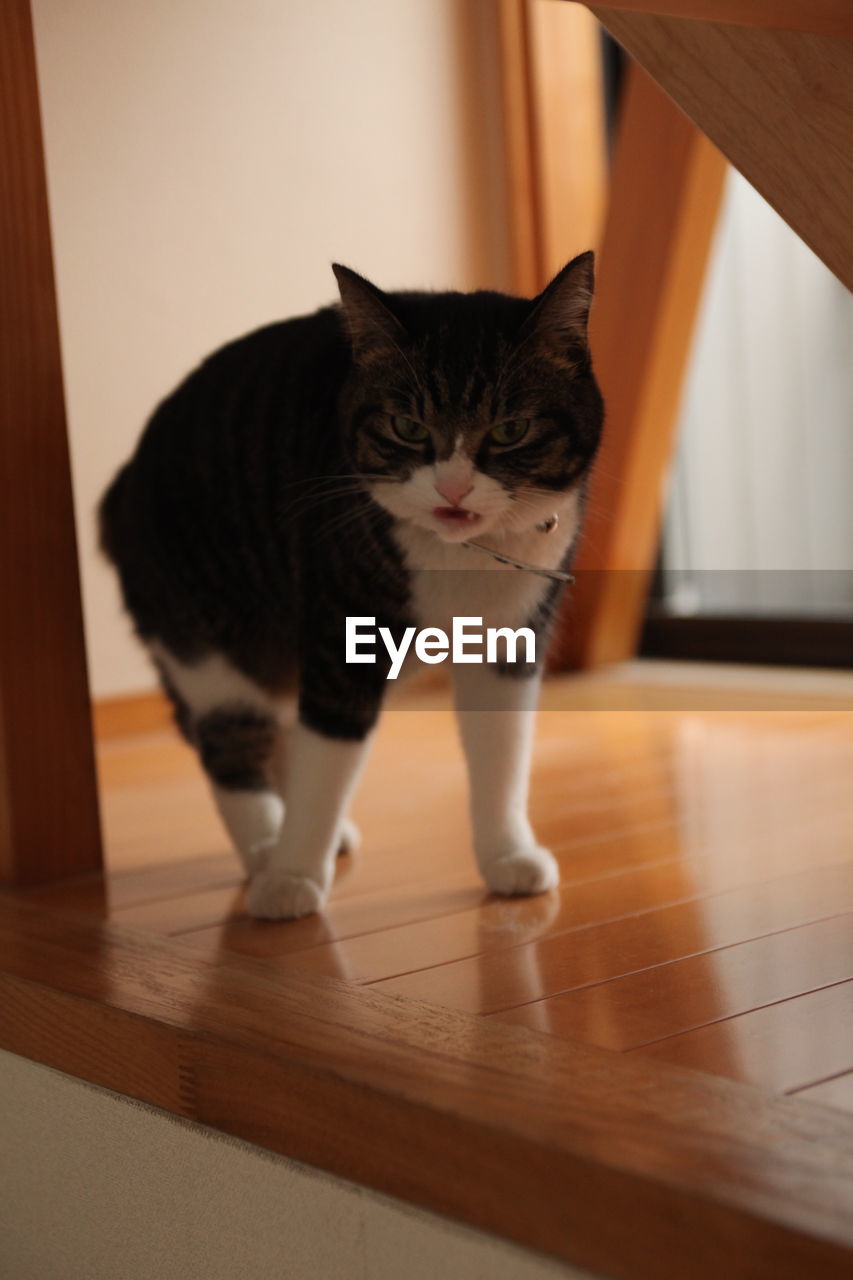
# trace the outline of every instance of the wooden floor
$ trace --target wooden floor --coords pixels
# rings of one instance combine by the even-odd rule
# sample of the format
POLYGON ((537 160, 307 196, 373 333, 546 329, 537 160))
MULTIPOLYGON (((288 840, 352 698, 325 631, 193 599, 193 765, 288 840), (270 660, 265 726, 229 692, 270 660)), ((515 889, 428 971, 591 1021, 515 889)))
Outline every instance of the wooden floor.
POLYGON ((475 874, 469 843, 464 775, 451 715, 436 695, 387 714, 354 812, 365 835, 362 854, 341 859, 329 909, 324 916, 276 926, 247 919, 237 862, 227 848, 194 758, 169 729, 103 740, 99 751, 109 876, 25 893, 24 899, 182 940, 207 957, 234 952, 263 959, 272 972, 326 975, 597 1046, 687 1067, 853 1110, 853 677, 633 663, 603 676, 552 683, 538 730, 532 808, 537 831, 560 859, 560 891, 525 901, 486 897, 475 874))

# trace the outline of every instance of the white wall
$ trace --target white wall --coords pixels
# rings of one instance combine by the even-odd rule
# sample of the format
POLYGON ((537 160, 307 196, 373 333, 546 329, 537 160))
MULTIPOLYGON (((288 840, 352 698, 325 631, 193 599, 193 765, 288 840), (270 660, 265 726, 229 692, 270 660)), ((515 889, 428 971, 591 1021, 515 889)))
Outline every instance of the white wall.
POLYGON ((220 343, 265 322, 313 309, 335 297, 329 262, 339 258, 387 287, 507 287, 495 61, 489 30, 490 0, 145 0, 33 0, 91 677, 95 696, 150 687, 152 677, 121 616, 113 577, 94 549, 93 513, 99 494, 131 449, 151 408, 199 358, 220 343))
POLYGON ((304 1280, 593 1280, 588 1274, 290 1160, 0 1051, 0 1280, 304 1280))

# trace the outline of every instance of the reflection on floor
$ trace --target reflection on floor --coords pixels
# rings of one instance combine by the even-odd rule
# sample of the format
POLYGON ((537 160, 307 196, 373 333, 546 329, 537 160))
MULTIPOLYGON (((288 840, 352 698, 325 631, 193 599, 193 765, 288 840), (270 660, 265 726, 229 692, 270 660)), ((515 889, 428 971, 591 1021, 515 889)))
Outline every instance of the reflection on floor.
POLYGON ((365 837, 363 854, 343 859, 326 915, 280 926, 251 922, 244 914, 238 862, 228 852, 194 758, 170 731, 104 741, 100 757, 110 873, 106 880, 31 892, 28 897, 102 915, 140 929, 180 936, 202 951, 225 949, 263 957, 284 975, 294 969, 343 978, 626 1052, 639 1053, 853 1110, 853 678, 633 664, 600 677, 553 681, 539 725, 532 808, 540 838, 559 856, 563 877, 559 892, 526 901, 489 899, 480 888, 470 851, 464 775, 451 714, 436 693, 387 714, 355 810, 365 837))

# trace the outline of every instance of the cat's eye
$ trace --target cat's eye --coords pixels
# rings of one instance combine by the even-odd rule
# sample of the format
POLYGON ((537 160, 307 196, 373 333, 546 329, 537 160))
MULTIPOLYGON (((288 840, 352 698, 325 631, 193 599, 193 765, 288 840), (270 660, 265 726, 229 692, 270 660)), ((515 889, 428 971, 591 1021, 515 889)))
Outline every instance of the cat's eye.
POLYGON ((490 435, 493 442, 501 446, 517 445, 528 433, 530 426, 530 419, 518 419, 502 423, 493 428, 490 435))
POLYGON ((412 444, 419 444, 425 442, 429 437, 429 430, 421 424, 407 417, 394 414, 391 418, 391 424, 395 433, 402 441, 412 444))

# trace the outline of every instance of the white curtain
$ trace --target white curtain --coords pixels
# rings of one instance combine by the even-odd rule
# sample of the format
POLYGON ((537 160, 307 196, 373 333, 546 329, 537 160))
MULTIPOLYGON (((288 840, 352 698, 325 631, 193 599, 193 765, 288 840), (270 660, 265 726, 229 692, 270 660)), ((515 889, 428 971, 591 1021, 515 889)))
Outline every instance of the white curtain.
POLYGON ((671 479, 663 546, 664 581, 670 607, 677 612, 785 613, 798 615, 853 616, 853 297, 740 175, 730 171, 682 403, 677 454, 671 479))

